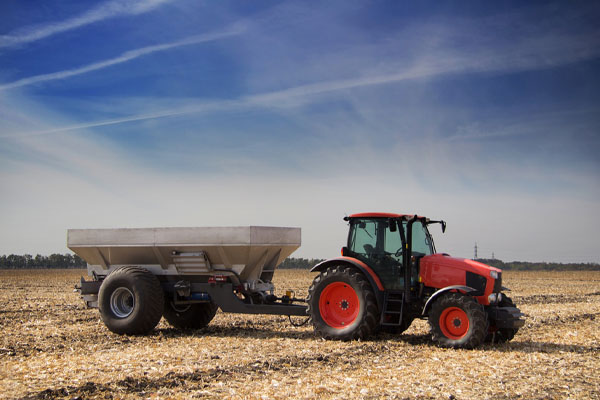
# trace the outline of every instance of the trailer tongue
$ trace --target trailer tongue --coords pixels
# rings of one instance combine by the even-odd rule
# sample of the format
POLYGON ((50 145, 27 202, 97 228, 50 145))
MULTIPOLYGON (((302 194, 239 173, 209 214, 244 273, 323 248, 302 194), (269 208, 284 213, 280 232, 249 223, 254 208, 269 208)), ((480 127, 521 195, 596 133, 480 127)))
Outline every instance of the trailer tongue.
POLYGON ((159 228, 137 229, 74 229, 68 231, 68 247, 88 263, 88 274, 94 278, 91 282, 82 279, 78 288, 88 307, 98 307, 107 326, 116 333, 143 333, 152 329, 163 314, 172 325, 181 328, 198 328, 208 324, 219 306, 224 312, 257 314, 306 315, 306 306, 294 304, 293 294, 276 298, 272 281, 275 268, 301 245, 301 228, 248 226, 243 227, 159 228))

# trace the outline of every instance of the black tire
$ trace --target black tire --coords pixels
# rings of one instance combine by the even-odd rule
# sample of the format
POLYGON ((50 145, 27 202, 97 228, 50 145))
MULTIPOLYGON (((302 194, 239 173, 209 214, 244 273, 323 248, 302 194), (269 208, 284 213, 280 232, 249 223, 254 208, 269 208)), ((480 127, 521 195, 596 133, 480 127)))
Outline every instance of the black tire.
POLYGON ((183 330, 190 329, 200 329, 206 327, 214 317, 218 309, 218 306, 211 302, 207 303, 201 303, 185 305, 174 305, 168 293, 165 297, 165 303, 163 313, 163 315, 169 324, 175 328, 183 330))
MULTIPOLYGON (((488 343, 504 343, 509 341, 513 339, 517 332, 518 332, 519 328, 496 328, 493 323, 490 323, 487 336, 486 335, 485 342, 488 343)), ((497 304, 501 307, 516 307, 516 306, 510 297, 506 296, 503 293, 501 301, 497 304)))
POLYGON ((99 307, 101 316, 108 329, 115 333, 132 335, 148 333, 156 326, 162 317, 164 300, 163 291, 157 277, 144 268, 138 267, 122 267, 109 274, 102 284, 99 291, 99 307))
POLYGON ((429 323, 431 327, 432 339, 442 347, 465 348, 473 348, 482 343, 488 331, 488 321, 483 306, 478 303, 473 297, 459 293, 448 293, 441 296, 433 305, 429 314, 429 323))
POLYGON ((407 319, 406 317, 402 319, 401 324, 397 326, 393 326, 385 325, 381 327, 381 331, 386 333, 395 334, 400 334, 407 330, 415 319, 411 317, 407 319))
POLYGON ((308 308, 307 312, 311 318, 315 333, 326 339, 343 340, 343 341, 365 339, 377 330, 379 318, 379 312, 374 292, 370 284, 358 270, 345 266, 334 266, 320 273, 314 280, 309 289, 307 298, 308 308))

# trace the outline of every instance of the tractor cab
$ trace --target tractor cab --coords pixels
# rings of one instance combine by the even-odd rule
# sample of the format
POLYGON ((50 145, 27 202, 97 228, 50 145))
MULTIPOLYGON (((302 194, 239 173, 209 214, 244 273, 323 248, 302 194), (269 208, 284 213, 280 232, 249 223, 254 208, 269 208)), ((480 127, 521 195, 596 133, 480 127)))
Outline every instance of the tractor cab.
POLYGON ((343 255, 356 258, 372 268, 379 278, 386 290, 402 290, 405 286, 406 267, 410 268, 410 286, 414 286, 418 278, 418 264, 415 259, 436 253, 432 238, 427 228, 428 219, 405 215, 381 213, 364 214, 356 214, 346 218, 350 226, 347 246, 343 250, 343 255), (410 225, 410 235, 407 233, 410 225), (408 241, 410 237, 410 245, 408 241))

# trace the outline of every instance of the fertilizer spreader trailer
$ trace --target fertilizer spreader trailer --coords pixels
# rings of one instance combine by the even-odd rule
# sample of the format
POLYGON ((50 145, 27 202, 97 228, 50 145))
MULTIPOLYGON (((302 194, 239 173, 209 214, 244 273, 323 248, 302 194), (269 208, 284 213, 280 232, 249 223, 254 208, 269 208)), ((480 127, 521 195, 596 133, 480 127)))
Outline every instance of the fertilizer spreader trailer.
POLYGON ((484 342, 502 342, 511 340, 524 323, 523 314, 503 292, 501 270, 472 260, 455 258, 436 252, 428 227, 438 222, 445 231, 445 222, 414 215, 383 213, 362 213, 346 217, 350 227, 347 244, 342 248, 342 255, 316 265, 311 271, 319 272, 309 289, 307 299, 297 299, 291 291, 280 297, 275 296, 272 280, 276 267, 301 245, 301 228, 267 227, 231 227, 68 230, 68 247, 87 262, 91 281, 82 280, 77 287, 88 307, 98 307, 103 321, 111 331, 120 334, 144 334, 152 330, 163 316, 173 326, 180 329, 199 329, 209 324, 219 307, 224 312, 251 314, 269 314, 310 317, 316 334, 327 339, 349 340, 366 338, 380 330, 397 334, 406 330, 415 318, 428 319, 434 341, 443 346, 459 348, 472 348, 484 342))

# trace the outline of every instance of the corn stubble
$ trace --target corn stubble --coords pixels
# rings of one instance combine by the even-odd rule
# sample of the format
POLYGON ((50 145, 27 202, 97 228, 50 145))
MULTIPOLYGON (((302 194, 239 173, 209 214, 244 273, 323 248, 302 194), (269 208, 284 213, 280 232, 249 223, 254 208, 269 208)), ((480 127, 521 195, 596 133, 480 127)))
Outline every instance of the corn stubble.
MULTIPOLYGON (((380 334, 372 340, 361 342, 325 341, 314 336, 311 325, 292 327, 285 317, 218 314, 207 328, 195 331, 179 332, 162 320, 149 336, 121 336, 113 334, 104 326, 96 309, 86 309, 72 287, 86 271, 0 271, 0 398, 53 398, 181 398, 235 399, 310 398, 338 399, 473 398, 600 398, 600 272, 504 272, 504 284, 512 289, 511 296, 527 316, 527 322, 512 342, 502 345, 486 345, 474 350, 441 349, 432 343, 426 321, 417 321, 402 335, 380 334)), ((304 297, 314 275, 305 271, 277 270, 274 282, 282 294, 285 289, 295 289, 297 297, 304 297)))

